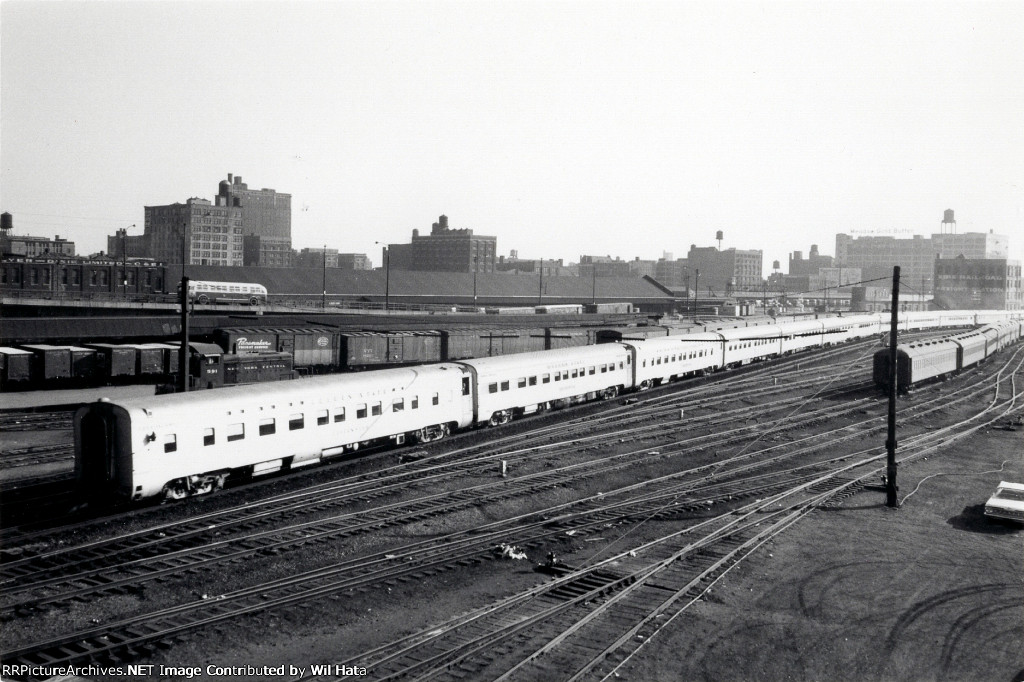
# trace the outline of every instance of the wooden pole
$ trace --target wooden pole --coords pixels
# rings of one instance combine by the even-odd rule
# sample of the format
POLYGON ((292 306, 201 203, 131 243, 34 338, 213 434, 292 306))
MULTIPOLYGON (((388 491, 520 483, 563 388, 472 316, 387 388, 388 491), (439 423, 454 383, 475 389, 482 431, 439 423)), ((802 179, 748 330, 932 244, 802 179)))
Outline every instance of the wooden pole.
POLYGON ((890 507, 897 507, 897 465, 895 456, 897 444, 896 435, 897 363, 897 348, 900 266, 895 266, 893 273, 890 331, 889 366, 889 377, 888 426, 886 443, 887 455, 886 484, 886 505, 890 507))

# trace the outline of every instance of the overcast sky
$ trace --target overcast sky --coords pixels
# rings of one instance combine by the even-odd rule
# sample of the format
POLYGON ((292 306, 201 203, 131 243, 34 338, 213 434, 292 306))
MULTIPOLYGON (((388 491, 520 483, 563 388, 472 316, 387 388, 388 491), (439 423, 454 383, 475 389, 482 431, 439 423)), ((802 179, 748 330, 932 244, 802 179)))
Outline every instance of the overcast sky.
POLYGON ((1024 258, 1024 7, 1022 2, 525 2, 4 2, 0 3, 1 209, 14 215, 16 234, 70 237, 84 254, 106 248, 105 236, 124 226, 141 235, 145 206, 215 197, 218 182, 232 172, 249 184, 292 194, 292 246, 328 246, 381 259, 374 241, 408 242, 413 228, 426 232, 442 212, 452 226, 498 237, 498 254, 577 260, 581 253, 657 259, 665 250, 684 258, 690 245, 715 245, 715 231, 725 231, 724 248, 763 249, 766 274, 792 250, 834 252, 835 232, 930 234, 939 230, 943 209, 954 208, 960 230, 1010 234, 1012 256, 1024 258))

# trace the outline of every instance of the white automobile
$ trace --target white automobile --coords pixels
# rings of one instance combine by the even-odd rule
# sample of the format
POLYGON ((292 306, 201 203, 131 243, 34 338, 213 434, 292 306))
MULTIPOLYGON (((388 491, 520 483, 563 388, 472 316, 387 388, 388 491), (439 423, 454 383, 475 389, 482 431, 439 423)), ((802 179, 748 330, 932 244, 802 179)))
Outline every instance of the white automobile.
POLYGON ((987 517, 1009 520, 1024 524, 1024 484, 1001 481, 996 491, 986 502, 984 512, 987 517))

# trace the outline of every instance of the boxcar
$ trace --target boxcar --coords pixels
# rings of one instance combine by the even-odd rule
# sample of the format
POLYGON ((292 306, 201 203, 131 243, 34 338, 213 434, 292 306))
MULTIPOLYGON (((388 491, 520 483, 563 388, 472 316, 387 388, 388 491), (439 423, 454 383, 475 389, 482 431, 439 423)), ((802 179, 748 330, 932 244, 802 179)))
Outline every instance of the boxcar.
POLYGON ((132 346, 104 343, 85 344, 87 348, 96 350, 100 358, 100 365, 103 376, 107 378, 114 378, 136 375, 136 349, 132 346))
POLYGON ((93 349, 75 346, 68 346, 71 358, 71 369, 72 377, 78 380, 89 382, 93 381, 102 376, 102 368, 101 359, 98 353, 93 349))
POLYGON ((5 388, 12 385, 27 384, 31 381, 32 364, 34 355, 31 351, 10 347, 0 347, 0 378, 5 388))
POLYGON ((31 351, 34 356, 34 377, 36 381, 47 381, 71 378, 71 354, 68 346, 55 346, 46 344, 22 345, 25 350, 31 351))

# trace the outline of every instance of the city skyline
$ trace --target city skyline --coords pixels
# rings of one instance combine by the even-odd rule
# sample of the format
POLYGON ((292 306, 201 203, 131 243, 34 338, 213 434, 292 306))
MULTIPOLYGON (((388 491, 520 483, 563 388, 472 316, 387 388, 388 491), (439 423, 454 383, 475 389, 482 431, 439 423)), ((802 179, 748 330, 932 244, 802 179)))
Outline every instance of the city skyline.
POLYGON ((445 213, 454 228, 498 237, 498 254, 576 261, 583 253, 655 260, 666 250, 683 258, 690 246, 716 246, 715 231, 725 232, 722 248, 762 249, 765 276, 794 250, 834 254, 836 233, 933 234, 945 208, 955 209, 959 231, 1010 234, 1010 258, 1023 259, 1018 235, 1024 214, 1024 105, 1019 84, 1024 80, 1014 29, 1024 18, 1018 3, 851 4, 743 3, 575 3, 542 5, 511 3, 43 3, 8 1, 1 4, 2 210, 14 214, 16 233, 72 239, 84 254, 104 249, 109 233, 135 224, 128 234, 142 234, 145 207, 214 196, 217 181, 230 172, 292 196, 293 247, 328 247, 381 259, 374 242, 401 243, 445 213))

